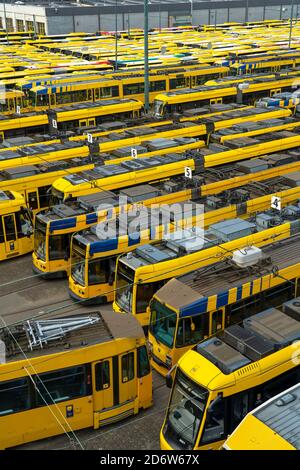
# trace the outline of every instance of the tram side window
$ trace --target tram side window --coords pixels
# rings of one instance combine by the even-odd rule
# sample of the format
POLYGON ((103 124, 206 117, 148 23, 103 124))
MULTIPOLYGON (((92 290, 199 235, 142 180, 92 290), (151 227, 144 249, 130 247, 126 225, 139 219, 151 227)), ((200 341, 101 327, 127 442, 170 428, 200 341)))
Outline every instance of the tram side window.
POLYGON ((136 305, 136 313, 141 313, 145 312, 149 304, 152 297, 163 284, 163 281, 157 281, 159 282, 155 282, 146 284, 142 284, 137 286, 136 305))
POLYGON ((16 213, 16 224, 17 228, 18 238, 21 238, 29 235, 33 233, 33 229, 31 220, 28 213, 24 210, 24 211, 16 213))
MULTIPOLYGON (((111 87, 104 87, 100 89, 100 96, 101 98, 114 97, 119 96, 119 90, 118 86, 113 86, 111 87)), ((95 98, 98 99, 100 98, 95 98)))
POLYGON ((0 382, 0 416, 23 411, 30 409, 30 392, 29 383, 27 378, 22 378, 20 379, 3 382, 0 382))
POLYGON ((210 333, 214 334, 221 329, 222 329, 222 324, 223 312, 222 310, 218 310, 218 311, 213 312, 212 317, 212 332, 210 333))
POLYGON ((299 382, 300 376, 300 365, 291 370, 280 375, 257 387, 253 391, 253 402, 252 409, 258 406, 267 400, 289 388, 299 382))
POLYGON ((144 92, 144 83, 135 83, 133 84, 125 84, 123 88, 123 91, 124 95, 130 95, 142 93, 144 92))
POLYGON ((51 193, 50 192, 51 185, 47 186, 45 186, 38 188, 38 196, 39 200, 40 208, 48 207, 50 202, 51 193))
POLYGON ((3 103, 0 103, 0 112, 4 112, 8 111, 8 107, 7 102, 3 103))
POLYGON ((179 78, 171 79, 170 80, 170 89, 174 89, 183 88, 186 86, 186 82, 185 77, 177 77, 179 78))
POLYGON ((203 85, 206 81, 211 80, 215 80, 219 78, 219 74, 217 73, 213 73, 215 74, 199 75, 194 77, 195 79, 195 85, 203 85))
POLYGON ((226 325, 233 323, 237 323, 242 320, 253 314, 260 312, 263 308, 262 298, 261 297, 261 292, 252 296, 237 302, 233 304, 226 307, 226 325))
POLYGON ((56 96, 56 100, 57 104, 62 104, 69 103, 71 98, 71 94, 69 93, 57 93, 56 96))
POLYGON ((154 81, 150 82, 150 92, 157 91, 164 91, 166 88, 166 81, 164 80, 160 80, 158 81, 154 81))
POLYGON ((86 376, 85 366, 78 366, 70 368, 58 370, 48 373, 40 374, 35 379, 38 391, 36 397, 38 406, 51 405, 51 404, 84 396, 90 394, 90 388, 86 376))
POLYGON ((140 378, 146 376, 150 373, 150 365, 146 346, 141 346, 143 347, 138 348, 138 377, 140 378))
POLYGON ((47 106, 49 103, 49 95, 37 95, 36 98, 36 105, 39 106, 47 106))
POLYGON ((0 243, 4 243, 4 235, 3 224, 2 217, 0 217, 0 243))
POLYGON ((279 285, 266 291, 267 292, 263 293, 264 299, 264 305, 266 308, 279 306, 280 305, 284 302, 294 297, 294 286, 293 284, 289 282, 285 282, 285 283, 279 285))
POLYGON ((227 429, 227 432, 232 432, 242 420, 249 411, 250 410, 249 403, 249 395, 248 391, 240 393, 234 395, 230 398, 231 410, 230 429, 227 429))
POLYGON ((122 383, 126 383, 134 378, 134 354, 135 353, 131 352, 121 357, 123 358, 122 359, 122 383))
POLYGON ((16 239, 15 226, 14 219, 14 215, 4 216, 4 224, 6 235, 6 240, 9 241, 15 241, 16 239))
POLYGON ((95 366, 95 371, 96 387, 96 391, 100 391, 109 388, 110 384, 110 372, 109 361, 103 361, 105 362, 97 363, 95 366))
POLYGON ((30 192, 28 193, 28 197, 29 205, 31 209, 38 209, 38 198, 37 193, 35 190, 34 192, 30 192))

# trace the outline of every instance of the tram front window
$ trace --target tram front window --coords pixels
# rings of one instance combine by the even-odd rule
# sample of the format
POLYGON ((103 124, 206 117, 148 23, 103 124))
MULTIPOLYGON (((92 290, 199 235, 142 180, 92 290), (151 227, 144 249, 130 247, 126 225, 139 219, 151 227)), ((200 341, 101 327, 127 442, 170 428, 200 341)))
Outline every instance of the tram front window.
POLYGON ((150 332, 157 341, 162 343, 170 348, 173 346, 176 327, 176 313, 166 307, 156 300, 154 299, 151 303, 151 317, 149 329, 150 332))
POLYGON ((72 269, 71 267, 72 278, 79 284, 83 286, 85 286, 85 254, 73 248, 72 255, 72 269))
POLYGON ((131 312, 132 308, 133 289, 134 275, 133 270, 120 261, 117 268, 116 285, 116 303, 123 309, 128 312, 131 312))
POLYGON ((195 383, 190 379, 178 368, 177 371, 165 425, 163 430, 163 434, 165 438, 171 445, 175 449, 192 449, 195 445, 200 426, 204 413, 209 394, 208 390, 195 383))
POLYGON ((49 260, 65 259, 65 260, 69 259, 70 236, 69 234, 66 234, 62 235, 54 235, 49 237, 49 260))
POLYGON ((88 281, 89 285, 99 285, 107 282, 111 273, 111 269, 113 269, 113 260, 108 259, 95 259, 89 260, 88 267, 88 281))
POLYGON ((154 100, 153 108, 153 112, 154 116, 159 116, 163 115, 163 111, 164 105, 163 101, 158 100, 154 100))

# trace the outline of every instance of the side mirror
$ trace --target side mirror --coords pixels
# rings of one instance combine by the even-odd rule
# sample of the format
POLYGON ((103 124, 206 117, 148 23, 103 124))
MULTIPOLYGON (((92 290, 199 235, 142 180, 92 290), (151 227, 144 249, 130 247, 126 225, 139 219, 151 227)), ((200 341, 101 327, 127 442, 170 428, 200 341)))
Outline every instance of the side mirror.
POLYGON ((171 374, 169 372, 166 376, 166 386, 171 389, 173 384, 173 379, 171 374))

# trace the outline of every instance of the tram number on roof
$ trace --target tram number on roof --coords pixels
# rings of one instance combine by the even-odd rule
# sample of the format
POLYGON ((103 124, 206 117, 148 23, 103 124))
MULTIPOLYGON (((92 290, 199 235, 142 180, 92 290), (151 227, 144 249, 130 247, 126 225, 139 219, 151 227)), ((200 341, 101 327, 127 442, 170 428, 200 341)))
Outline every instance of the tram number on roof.
POLYGON ((185 167, 184 172, 186 178, 192 179, 192 169, 189 167, 185 167))
POLYGON ((92 144, 93 142, 93 135, 89 133, 88 132, 87 137, 88 143, 92 144))
POLYGON ((276 196, 272 196, 271 201, 271 208, 276 209, 280 211, 281 209, 281 198, 276 196))
POLYGON ((138 153, 136 148, 131 148, 131 156, 132 158, 136 158, 138 157, 138 153))
POLYGON ((57 122, 54 118, 52 121, 52 127, 55 129, 57 129, 57 122))

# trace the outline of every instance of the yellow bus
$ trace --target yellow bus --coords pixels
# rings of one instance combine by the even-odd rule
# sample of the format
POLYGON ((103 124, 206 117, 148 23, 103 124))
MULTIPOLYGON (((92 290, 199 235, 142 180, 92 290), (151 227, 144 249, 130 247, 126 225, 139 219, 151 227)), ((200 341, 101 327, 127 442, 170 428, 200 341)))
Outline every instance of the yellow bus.
POLYGON ((188 230, 175 233, 170 239, 137 248, 130 256, 124 255, 119 257, 117 263, 115 281, 116 286, 113 306, 114 310, 120 313, 130 313, 138 319, 143 327, 148 327, 150 320, 150 302, 155 293, 165 285, 167 281, 174 277, 186 274, 202 267, 204 268, 228 258, 233 251, 254 245, 261 247, 281 239, 289 238, 297 228, 299 212, 293 213, 294 222, 287 219, 273 216, 266 211, 256 215, 255 222, 252 218, 246 219, 234 218, 213 224, 206 230, 188 230), (271 219, 272 223, 267 222, 271 219))
POLYGON ((14 191, 0 190, 0 261, 10 259, 31 252, 33 248, 33 238, 34 240, 32 215, 28 209, 24 198, 22 195, 14 191))
POLYGON ((85 428, 98 428, 126 418, 152 405, 152 379, 144 334, 137 322, 126 316, 118 320, 111 312, 96 312, 87 313, 77 312, 72 314, 56 315, 50 318, 28 319, 24 316, 13 325, 6 326, 0 330, 0 337, 5 346, 6 362, 0 365, 0 426, 2 430, 0 445, 2 449, 85 428), (11 335, 17 335, 20 347, 26 350, 25 359, 21 349, 16 348, 11 335))
MULTIPOLYGON (((300 382, 292 387, 277 395, 271 398, 247 414, 241 422, 224 443, 221 449, 224 450, 300 450, 299 439, 300 419, 300 415, 298 406, 300 398, 300 382)), ((292 304, 297 304, 298 300, 292 300, 292 304)))
MULTIPOLYGON (((227 327, 222 334, 206 339, 184 354, 178 362, 174 381, 167 411, 160 435, 160 444, 162 450, 181 449, 209 450, 220 448, 228 435, 237 427, 248 412, 284 390, 298 383, 300 379, 300 368, 299 364, 300 354, 299 346, 300 334, 299 313, 287 308, 286 298, 291 300, 299 290, 299 240, 294 241, 294 259, 287 268, 279 269, 279 273, 289 273, 287 279, 295 280, 296 284, 284 280, 271 273, 262 278, 266 280, 263 289, 266 295, 254 307, 255 314, 249 317, 251 311, 246 310, 246 317, 238 324, 227 327)), ((294 300, 299 303, 299 297, 294 300)))

